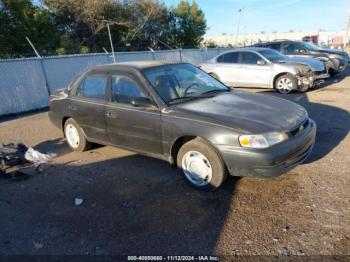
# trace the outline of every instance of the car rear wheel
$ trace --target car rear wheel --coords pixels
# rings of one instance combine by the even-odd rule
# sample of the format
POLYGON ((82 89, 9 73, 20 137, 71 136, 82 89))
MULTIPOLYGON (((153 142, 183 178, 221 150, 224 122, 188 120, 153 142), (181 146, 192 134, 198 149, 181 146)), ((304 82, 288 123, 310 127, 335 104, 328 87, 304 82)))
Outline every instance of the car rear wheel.
POLYGON ((286 94, 290 93, 295 90, 297 90, 297 79, 291 75, 289 74, 284 74, 276 79, 275 84, 275 88, 279 93, 286 94))
POLYGON ((181 147, 178 153, 177 158, 177 164, 180 169, 182 169, 184 176, 189 183, 193 186, 199 189, 206 190, 214 190, 220 187, 224 182, 226 178, 226 172, 225 165, 220 156, 212 146, 204 140, 198 138, 188 142, 181 147))
POLYGON ((90 143, 87 141, 85 136, 80 126, 71 118, 65 122, 64 129, 64 134, 68 144, 70 148, 74 151, 81 152, 85 151, 90 148, 90 143))

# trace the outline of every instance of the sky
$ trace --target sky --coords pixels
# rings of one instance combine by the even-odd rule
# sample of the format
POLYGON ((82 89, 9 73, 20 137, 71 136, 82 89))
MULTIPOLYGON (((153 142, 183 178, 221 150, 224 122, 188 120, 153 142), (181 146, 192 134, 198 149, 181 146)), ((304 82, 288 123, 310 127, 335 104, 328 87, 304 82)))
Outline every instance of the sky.
MULTIPOLYGON (((340 30, 345 28, 347 23, 348 10, 350 9, 350 0, 196 0, 196 2, 204 12, 207 20, 208 29, 207 34, 209 36, 221 35, 223 32, 229 35, 236 34, 238 19, 238 10, 243 9, 241 18, 240 29, 240 33, 244 34, 251 33, 259 33, 263 31, 269 33, 274 31, 283 32, 287 32, 291 30, 298 31, 317 31, 318 29, 335 30, 340 30)), ((163 0, 167 6, 175 5, 181 0, 163 0)))

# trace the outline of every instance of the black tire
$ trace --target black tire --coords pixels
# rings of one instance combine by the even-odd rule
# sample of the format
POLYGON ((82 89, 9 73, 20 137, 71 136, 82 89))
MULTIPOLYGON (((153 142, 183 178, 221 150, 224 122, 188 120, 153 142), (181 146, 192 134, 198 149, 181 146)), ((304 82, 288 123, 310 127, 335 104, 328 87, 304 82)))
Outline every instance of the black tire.
POLYGON ((337 76, 339 73, 339 71, 334 70, 336 69, 330 68, 329 70, 329 74, 331 78, 337 76))
POLYGON ((276 90, 280 93, 284 94, 288 94, 294 91, 298 90, 298 82, 296 78, 290 74, 284 74, 280 76, 275 80, 274 86, 276 90), (291 89, 287 90, 288 89, 280 89, 278 85, 279 83, 282 79, 289 79, 291 81, 292 85, 291 89))
POLYGON ((64 127, 64 134, 67 140, 67 134, 66 135, 68 125, 71 125, 75 127, 78 133, 79 139, 79 145, 76 147, 74 147, 67 141, 67 143, 72 150, 78 152, 82 152, 86 151, 91 147, 91 143, 88 142, 86 138, 84 133, 81 128, 75 120, 71 118, 70 118, 65 122, 64 127))
POLYGON ((183 171, 183 175, 188 183, 198 189, 204 190, 211 191, 218 189, 225 181, 227 177, 226 167, 221 157, 214 147, 204 140, 199 138, 190 141, 184 144, 180 149, 177 155, 177 166, 183 171), (183 170, 182 161, 185 155, 191 151, 195 151, 200 153, 204 155, 208 160, 212 170, 212 177, 210 181, 207 185, 200 186, 190 181, 183 170))

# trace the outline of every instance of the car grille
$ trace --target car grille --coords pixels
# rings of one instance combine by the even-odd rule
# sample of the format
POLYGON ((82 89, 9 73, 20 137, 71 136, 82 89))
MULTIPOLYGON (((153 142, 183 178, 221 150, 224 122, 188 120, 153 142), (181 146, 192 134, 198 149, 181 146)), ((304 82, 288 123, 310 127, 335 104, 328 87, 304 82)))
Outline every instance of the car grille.
POLYGON ((301 133, 308 127, 309 123, 310 123, 308 119, 306 121, 301 124, 291 131, 289 132, 291 136, 295 136, 299 134, 300 133, 301 133))

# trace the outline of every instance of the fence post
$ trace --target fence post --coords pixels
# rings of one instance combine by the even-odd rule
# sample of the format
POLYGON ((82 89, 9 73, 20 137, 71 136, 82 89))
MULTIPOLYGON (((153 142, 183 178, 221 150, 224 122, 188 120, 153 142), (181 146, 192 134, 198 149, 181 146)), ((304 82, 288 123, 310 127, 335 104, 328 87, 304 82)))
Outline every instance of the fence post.
POLYGON ((182 56, 182 52, 180 48, 179 50, 180 60, 180 62, 183 62, 182 56))
POLYGON ((48 81, 46 72, 45 67, 43 63, 43 59, 42 57, 38 58, 40 59, 40 63, 42 71, 44 76, 45 84, 46 89, 48 93, 48 96, 52 95, 51 94, 51 93, 48 81))

